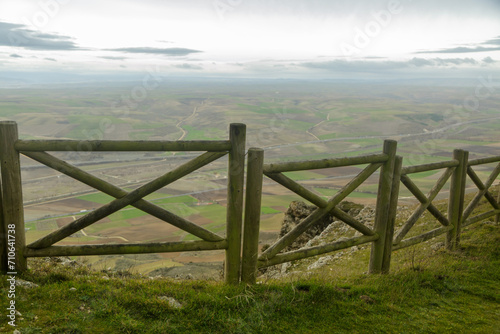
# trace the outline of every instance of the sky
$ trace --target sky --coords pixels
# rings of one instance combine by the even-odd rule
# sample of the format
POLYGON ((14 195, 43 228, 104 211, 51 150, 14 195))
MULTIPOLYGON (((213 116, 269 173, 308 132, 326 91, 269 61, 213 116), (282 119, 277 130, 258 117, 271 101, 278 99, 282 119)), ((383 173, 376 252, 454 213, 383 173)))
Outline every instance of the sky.
POLYGON ((500 0, 332 0, 197 0, 183 1, 161 0, 37 0, 1 0, 0 5, 0 76, 14 73, 62 73, 78 75, 100 74, 109 76, 152 71, 181 76, 200 76, 268 78, 376 78, 474 77, 480 75, 500 75, 500 0))

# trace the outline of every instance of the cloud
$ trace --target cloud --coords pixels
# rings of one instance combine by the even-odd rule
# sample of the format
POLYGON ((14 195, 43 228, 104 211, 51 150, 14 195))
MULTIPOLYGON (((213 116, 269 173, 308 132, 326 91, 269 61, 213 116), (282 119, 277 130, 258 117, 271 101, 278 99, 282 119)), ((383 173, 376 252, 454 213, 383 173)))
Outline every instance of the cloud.
POLYGON ((386 60, 380 61, 358 60, 349 61, 341 59, 323 62, 307 62, 299 63, 298 66, 314 69, 342 72, 364 72, 374 72, 418 68, 439 68, 454 67, 464 65, 470 65, 474 66, 479 65, 479 62, 471 58, 449 58, 451 59, 435 58, 427 59, 415 57, 407 61, 396 61, 386 60))
POLYGON ((128 58, 126 57, 110 56, 101 56, 98 58, 101 58, 111 60, 124 60, 128 58))
POLYGON ((57 60, 53 58, 44 58, 44 60, 53 61, 53 62, 57 62, 57 60))
MULTIPOLYGON (((478 63, 475 59, 469 58, 434 58, 425 60, 429 63, 425 64, 425 66, 433 66, 440 67, 465 65, 478 65, 478 63)), ((413 58, 410 62, 410 64, 416 64, 413 62, 422 58, 413 58)))
POLYGON ((500 36, 499 36, 496 38, 485 42, 484 44, 495 45, 500 45, 500 36))
POLYGON ((337 60, 328 61, 320 62, 305 62, 297 64, 302 67, 339 72, 349 72, 370 71, 393 70, 408 67, 408 64, 406 63, 394 61, 378 61, 356 60, 351 61, 341 59, 337 60))
POLYGON ((466 53, 481 52, 496 51, 500 51, 500 35, 499 37, 484 42, 473 45, 467 46, 463 46, 445 49, 437 50, 418 51, 417 54, 446 53, 466 53))
POLYGON ((78 50, 80 48, 74 44, 70 37, 56 34, 43 33, 28 29, 25 25, 0 22, 0 46, 22 47, 22 48, 34 50, 78 50))
POLYGON ((490 57, 487 57, 482 60, 484 63, 491 64, 496 62, 495 60, 490 57))
POLYGON ((438 50, 430 51, 422 51, 416 52, 417 54, 434 53, 466 53, 479 52, 496 51, 500 51, 500 46, 498 47, 483 47, 480 46, 476 47, 458 47, 447 49, 438 50))
POLYGON ((11 54, 10 57, 15 58, 23 58, 23 57, 17 54, 11 54))
POLYGON ((185 63, 183 64, 173 66, 180 69, 195 70, 203 70, 203 67, 196 65, 194 65, 185 63))
POLYGON ((109 49, 108 51, 116 51, 130 53, 152 54, 156 54, 174 56, 184 56, 188 55, 192 53, 198 53, 203 51, 184 48, 163 48, 141 47, 130 47, 126 48, 109 49))

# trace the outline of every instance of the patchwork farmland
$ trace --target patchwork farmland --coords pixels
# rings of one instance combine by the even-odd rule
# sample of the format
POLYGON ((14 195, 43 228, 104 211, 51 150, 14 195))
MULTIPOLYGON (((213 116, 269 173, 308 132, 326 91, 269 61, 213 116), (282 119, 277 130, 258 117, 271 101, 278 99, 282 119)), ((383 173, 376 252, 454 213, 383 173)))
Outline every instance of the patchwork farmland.
MULTIPOLYGON (((398 154, 403 156, 405 165, 442 161, 448 159, 454 147, 471 151, 471 158, 498 155, 500 148, 498 139, 500 95, 481 101, 480 107, 472 113, 464 110, 455 117, 444 117, 448 110, 457 110, 464 96, 469 95, 473 87, 450 87, 438 90, 423 86, 365 86, 354 89, 351 85, 322 82, 309 83, 276 81, 229 86, 215 83, 181 84, 153 91, 147 100, 132 109, 118 103, 120 92, 127 88, 126 84, 103 87, 66 87, 11 89, 0 90, 0 119, 18 121, 21 138, 70 139, 170 140, 223 139, 227 137, 227 125, 232 122, 247 123, 247 147, 263 147, 266 151, 266 162, 348 156, 378 152, 384 139, 398 139, 398 154)), ((28 242, 37 239, 110 201, 111 197, 94 192, 90 188, 27 158, 22 158, 26 225, 28 242)), ((151 202, 216 233, 224 234, 226 203, 226 159, 221 159, 147 197, 151 202)), ((71 153, 59 152, 55 155, 104 180, 130 191, 193 157, 195 153, 88 153, 83 146, 81 152, 71 153)), ((130 206, 77 233, 60 244, 143 242, 193 240, 197 239, 130 206)), ((211 251, 186 254, 154 254, 139 256, 88 257, 84 260, 96 267, 126 269, 149 273, 169 268, 211 263, 214 276, 222 266, 223 252, 211 251)), ((280 229, 284 211, 297 196, 269 179, 265 179, 262 204, 261 243, 266 243, 274 239, 280 229)), ((330 197, 365 166, 287 173, 288 177, 299 182, 324 198, 330 197)), ((374 204, 377 175, 374 175, 347 199, 364 204, 374 204)), ((414 182, 428 191, 442 173, 433 171, 411 175, 414 182)), ((402 188, 403 204, 413 205, 412 200, 403 198, 410 193, 402 188)), ((490 169, 486 167, 477 171, 483 178, 490 169)))

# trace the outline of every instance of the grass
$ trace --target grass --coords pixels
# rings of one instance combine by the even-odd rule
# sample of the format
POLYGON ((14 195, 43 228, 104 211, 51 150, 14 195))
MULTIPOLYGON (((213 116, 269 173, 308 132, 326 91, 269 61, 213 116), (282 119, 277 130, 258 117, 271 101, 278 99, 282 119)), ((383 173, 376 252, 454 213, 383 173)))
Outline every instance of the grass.
POLYGON ((281 211, 275 209, 268 206, 262 206, 261 209, 261 214, 271 214, 280 213, 281 211))
MULTIPOLYGON (((480 223, 467 228, 462 235, 461 248, 455 252, 420 247, 394 252, 392 271, 389 275, 369 275, 345 271, 329 270, 336 268, 328 267, 280 280, 270 280, 254 286, 228 286, 212 281, 178 281, 170 279, 152 279, 124 272, 92 272, 83 266, 63 266, 44 259, 30 260, 30 270, 18 277, 37 283, 37 288, 17 288, 16 308, 22 315, 17 318, 18 329, 23 333, 341 333, 496 333, 500 325, 500 226, 490 223, 480 223), (175 298, 183 306, 177 310, 168 304, 166 297, 175 298)), ((357 256, 344 258, 342 265, 347 267, 353 261, 360 261, 357 256)), ((6 279, 1 280, 1 293, 6 296, 8 285, 6 279)), ((11 332, 11 328, 5 324, 0 326, 0 332, 11 332)), ((6 308, 6 297, 0 303, 2 309, 6 308)), ((368 250, 359 253, 359 257, 365 257, 368 250)))
MULTIPOLYGON (((498 226, 482 224, 466 232, 459 252, 435 252, 424 270, 402 269, 388 276, 355 275, 339 277, 329 272, 317 272, 310 276, 291 280, 271 281, 250 287, 242 285, 234 287, 206 281, 175 281, 167 279, 153 280, 136 277, 121 277, 119 273, 100 273, 90 272, 83 267, 60 266, 38 259, 36 268, 21 277, 39 284, 39 288, 27 289, 19 288, 17 306, 24 320, 18 320, 22 333, 211 333, 423 333, 449 332, 494 333, 500 322, 498 318, 500 296, 498 283, 500 278, 499 259, 500 251, 498 242, 500 238, 498 226), (162 296, 173 297, 184 306, 180 309, 173 309, 162 296)), ((8 286, 2 279, 2 290, 8 286)))
POLYGON ((180 196, 173 196, 160 198, 152 201, 153 202, 158 205, 162 204, 175 203, 195 203, 199 201, 195 198, 191 196, 187 195, 182 195, 180 196))

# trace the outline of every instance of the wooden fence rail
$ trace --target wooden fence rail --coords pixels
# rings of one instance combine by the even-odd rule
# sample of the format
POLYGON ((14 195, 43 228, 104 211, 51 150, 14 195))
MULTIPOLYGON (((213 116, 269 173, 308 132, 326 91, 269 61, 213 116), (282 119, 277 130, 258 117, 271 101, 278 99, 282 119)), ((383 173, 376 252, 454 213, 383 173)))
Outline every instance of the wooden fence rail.
POLYGON ((126 141, 18 140, 16 122, 0 121, 0 159, 1 163, 0 194, 0 271, 5 272, 27 270, 27 257, 152 253, 212 250, 225 250, 225 281, 230 284, 242 283, 255 284, 258 269, 368 243, 372 243, 369 267, 369 273, 389 273, 392 252, 426 241, 446 233, 446 247, 452 251, 459 245, 461 230, 465 226, 493 217, 498 224, 500 217, 500 192, 496 199, 490 190, 500 173, 500 156, 468 160, 468 151, 454 150, 452 159, 448 161, 403 167, 403 158, 396 155, 397 142, 386 139, 381 153, 352 157, 264 164, 264 150, 257 148, 248 149, 246 194, 244 194, 246 128, 244 124, 230 124, 229 140, 207 141, 126 141), (114 198, 114 200, 26 246, 20 166, 20 153, 114 198), (148 195, 210 163, 228 154, 228 176, 226 222, 226 236, 221 236, 143 199, 148 195), (51 155, 46 151, 198 151, 204 153, 132 191, 125 190, 51 155), (132 206, 202 239, 197 241, 90 245, 53 245, 59 241, 128 205, 132 206), (313 212, 259 255, 259 238, 263 179, 264 175, 318 207, 313 212), (288 172, 350 166, 363 165, 363 170, 327 200, 282 173, 288 172), (300 235, 327 215, 332 215, 361 234, 346 240, 337 240, 324 245, 284 252, 300 235), (337 205, 379 170, 374 226, 370 228, 340 209, 337 205), (395 225, 401 184, 405 186, 420 204, 396 232, 395 225), (443 171, 430 191, 426 195, 412 180, 409 175, 429 171, 443 171), (442 226, 418 235, 407 236, 427 210, 442 226), (432 203, 448 183, 449 191, 447 212, 442 212, 432 203), (469 203, 464 203, 467 176, 479 190, 469 203), (497 163, 486 180, 481 180, 473 167, 497 163), (473 212, 483 197, 492 206, 492 210, 473 216, 473 212))

